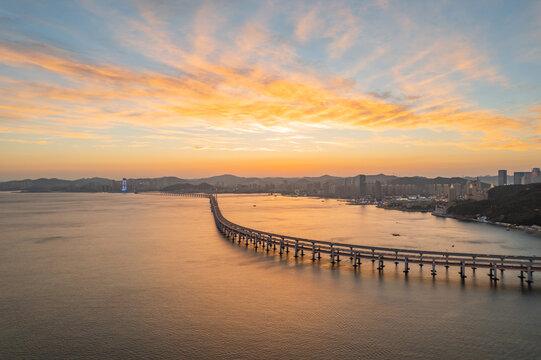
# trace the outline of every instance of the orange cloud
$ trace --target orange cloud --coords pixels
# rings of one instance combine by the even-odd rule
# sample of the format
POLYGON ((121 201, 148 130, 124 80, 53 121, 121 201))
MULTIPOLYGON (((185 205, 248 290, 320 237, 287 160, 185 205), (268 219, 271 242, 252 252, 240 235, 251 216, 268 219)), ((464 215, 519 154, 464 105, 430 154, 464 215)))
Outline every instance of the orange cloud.
MULTIPOLYGON (((3 81, 2 91, 6 105, 0 106, 0 113, 6 119, 31 119, 47 117, 76 123, 83 128, 89 124, 118 122, 136 125, 149 126, 206 124, 221 129, 236 128, 242 131, 287 131, 305 125, 323 126, 328 128, 381 130, 390 129, 448 129, 463 132, 478 131, 491 139, 479 138, 476 147, 497 149, 512 148, 513 140, 518 148, 539 148, 536 139, 524 135, 536 129, 531 124, 486 110, 477 110, 455 98, 429 99, 419 105, 393 102, 356 92, 349 86, 342 86, 343 80, 337 81, 339 86, 326 86, 329 79, 308 73, 292 74, 275 74, 263 65, 235 68, 212 63, 203 56, 208 50, 198 49, 198 54, 187 55, 188 64, 177 63, 184 73, 177 77, 149 71, 140 72, 117 65, 105 64, 92 64, 78 60, 71 53, 44 45, 0 43, 0 62, 13 66, 39 68, 61 75, 73 81, 73 88, 20 81, 3 81)), ((476 73, 478 63, 466 51, 450 56, 447 62, 456 66, 454 71, 471 72, 488 79, 493 79, 493 71, 476 73)), ((412 65, 427 59, 440 49, 436 46, 419 53, 393 70, 399 77, 412 65)), ((417 90, 439 81, 446 73, 413 84, 408 82, 417 74, 412 73, 401 78, 407 88, 417 90)), ((200 25, 202 31, 208 27, 200 25)), ((265 38, 264 34, 255 37, 265 38)))

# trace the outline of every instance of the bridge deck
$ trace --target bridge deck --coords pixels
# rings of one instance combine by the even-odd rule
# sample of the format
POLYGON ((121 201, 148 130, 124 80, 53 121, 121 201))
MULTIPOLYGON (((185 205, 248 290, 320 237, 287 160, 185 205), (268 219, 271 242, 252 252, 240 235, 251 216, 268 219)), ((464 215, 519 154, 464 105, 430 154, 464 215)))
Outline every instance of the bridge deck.
MULTIPOLYGON (((520 279, 529 283, 533 283, 533 272, 541 271, 541 257, 534 256, 511 255, 476 253, 449 252, 380 247, 342 243, 302 238, 258 230, 236 224, 228 220, 223 216, 219 207, 216 195, 208 195, 203 195, 209 198, 211 208, 217 228, 230 240, 240 242, 244 241, 246 245, 250 244, 256 248, 260 247, 268 251, 278 249, 280 254, 294 252, 294 257, 311 255, 312 260, 320 259, 322 255, 329 255, 332 264, 341 261, 340 257, 350 258, 354 267, 361 265, 361 259, 369 259, 373 262, 378 261, 378 270, 383 271, 385 260, 404 264, 404 273, 408 273, 410 264, 417 264, 430 266, 432 275, 437 275, 436 266, 452 266, 460 268, 459 274, 466 279, 466 268, 474 269, 481 268, 489 269, 489 275, 492 281, 498 281, 497 271, 511 270, 520 271, 520 279)), ((188 195, 202 197, 201 193, 188 195)))

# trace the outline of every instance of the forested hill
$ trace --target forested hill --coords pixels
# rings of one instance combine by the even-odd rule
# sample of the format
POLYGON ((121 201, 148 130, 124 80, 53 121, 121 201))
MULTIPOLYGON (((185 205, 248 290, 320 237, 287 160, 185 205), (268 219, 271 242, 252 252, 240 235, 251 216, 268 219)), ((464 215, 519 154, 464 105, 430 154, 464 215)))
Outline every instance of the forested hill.
POLYGON ((487 216, 488 220, 520 225, 541 225, 541 183, 535 184, 501 186, 493 188, 488 192, 488 200, 476 201, 473 200, 461 201, 454 206, 448 209, 448 214, 461 217, 471 218, 475 218, 479 216, 487 216))

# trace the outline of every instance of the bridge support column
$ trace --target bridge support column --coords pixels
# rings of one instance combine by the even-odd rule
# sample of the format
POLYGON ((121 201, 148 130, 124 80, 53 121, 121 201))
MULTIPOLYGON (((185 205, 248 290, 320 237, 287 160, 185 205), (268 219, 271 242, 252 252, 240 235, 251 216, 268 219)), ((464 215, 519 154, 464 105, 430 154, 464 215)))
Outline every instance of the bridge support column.
POLYGON ((301 244, 301 257, 305 256, 304 255, 304 246, 305 245, 301 244))
POLYGON ((398 251, 395 251, 395 260, 394 262, 396 266, 399 262, 398 259, 398 251))
POLYGON ((489 265, 489 273, 488 275, 491 279, 492 281, 493 275, 493 267, 492 269, 493 264, 491 262, 489 265))
POLYGON ((353 266, 355 269, 358 265, 357 264, 357 252, 354 252, 353 257, 353 266))
POLYGON ((498 271, 497 265, 498 264, 494 263, 494 267, 492 280, 495 282, 496 282, 500 279, 497 276, 497 269, 498 271))
POLYGON ((375 253, 374 255, 375 250, 373 248, 372 251, 372 259, 371 260, 374 264, 375 260, 375 253))
POLYGON ((315 249, 315 245, 316 244, 312 243, 312 261, 315 261, 315 252, 316 254, 315 249))
POLYGON ((296 240, 295 243, 294 253, 294 257, 297 258, 298 256, 298 240, 296 240))
POLYGON ((284 246, 283 241, 284 243, 283 237, 280 241, 279 250, 279 254, 282 255, 283 253, 283 244, 284 246))
POLYGON ((333 264, 335 263, 334 256, 335 258, 334 249, 331 245, 331 256, 330 254, 331 258, 331 263, 333 264))
POLYGON ((378 260, 378 268, 376 268, 380 271, 382 271, 384 267, 384 263, 383 262, 382 257, 383 256, 379 255, 378 260))
POLYGON ((432 263, 432 267, 431 274, 433 277, 436 276, 437 272, 436 274, 436 266, 435 259, 433 259, 432 263))
POLYGON ((448 254, 445 255, 446 259, 446 265, 445 266, 447 270, 449 267, 449 265, 448 254))
POLYGON ((289 253, 289 240, 286 240, 285 244, 286 248, 286 253, 289 253))
POLYGON ((465 263, 463 259, 461 262, 460 270, 459 273, 462 279, 464 279, 468 276, 466 276, 465 267, 465 263))
POLYGON ((422 264, 423 259, 423 255, 424 254, 420 253, 420 260, 419 258, 420 261, 419 266, 422 267, 423 267, 423 262, 422 264))
POLYGON ((533 283, 533 273, 531 268, 531 264, 528 264, 527 273, 527 278, 526 282, 529 284, 533 283))
POLYGON ((338 248, 337 253, 337 260, 335 261, 340 262, 341 261, 340 258, 340 251, 338 248))
POLYGON ((321 259, 321 249, 322 248, 318 247, 318 260, 321 259))
POLYGON ((408 257, 405 257, 404 264, 404 271, 402 271, 406 274, 408 273, 410 269, 408 265, 408 257))
POLYGON ((473 262, 473 266, 471 267, 473 272, 475 273, 476 267, 477 269, 475 259, 477 257, 473 256, 472 255, 473 262))

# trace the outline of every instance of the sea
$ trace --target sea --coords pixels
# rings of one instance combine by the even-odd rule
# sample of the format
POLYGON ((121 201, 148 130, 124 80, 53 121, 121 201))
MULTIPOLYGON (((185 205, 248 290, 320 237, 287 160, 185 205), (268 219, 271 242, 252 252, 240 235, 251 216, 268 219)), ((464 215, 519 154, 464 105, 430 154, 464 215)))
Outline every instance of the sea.
MULTIPOLYGON (((311 256, 294 258, 292 253, 267 252, 227 240, 217 231, 207 199, 153 194, 24 193, 0 192, 0 359, 541 359, 541 274, 535 272, 532 287, 520 282, 515 272, 505 270, 497 284, 491 282, 485 269, 469 270, 463 282, 454 268, 438 268, 438 275, 433 279, 429 268, 412 265, 408 276, 403 273, 403 264, 388 263, 381 273, 369 259, 354 270, 349 257, 333 266, 327 256, 312 263, 311 256)), ((358 244, 444 251, 531 255, 541 256, 541 236, 491 225, 435 217, 430 214, 381 209, 370 205, 354 206, 338 200, 268 195, 218 195, 223 216, 236 223, 261 230, 308 238, 358 244)))

